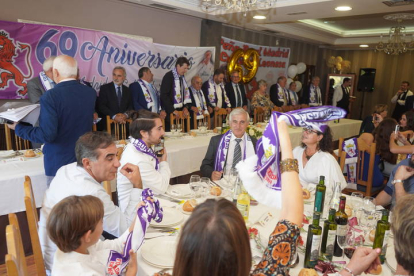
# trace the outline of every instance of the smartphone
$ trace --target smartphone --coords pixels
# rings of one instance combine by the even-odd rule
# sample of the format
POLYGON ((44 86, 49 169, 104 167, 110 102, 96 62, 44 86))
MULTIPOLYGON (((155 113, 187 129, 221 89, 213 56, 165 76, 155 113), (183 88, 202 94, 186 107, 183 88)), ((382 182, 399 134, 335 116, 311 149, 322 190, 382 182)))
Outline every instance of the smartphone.
POLYGON ((399 125, 396 125, 395 130, 395 134, 398 134, 400 127, 399 125))
POLYGON ((155 153, 157 157, 160 157, 164 155, 164 138, 161 138, 160 143, 155 145, 154 150, 155 153))

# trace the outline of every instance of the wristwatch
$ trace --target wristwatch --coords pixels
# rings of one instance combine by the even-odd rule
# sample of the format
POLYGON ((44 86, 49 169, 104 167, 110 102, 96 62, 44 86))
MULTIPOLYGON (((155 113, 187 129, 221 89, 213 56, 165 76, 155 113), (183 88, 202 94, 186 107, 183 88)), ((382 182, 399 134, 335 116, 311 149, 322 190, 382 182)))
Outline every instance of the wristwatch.
POLYGON ((394 179, 391 183, 395 185, 397 183, 403 183, 403 180, 399 179, 394 179))

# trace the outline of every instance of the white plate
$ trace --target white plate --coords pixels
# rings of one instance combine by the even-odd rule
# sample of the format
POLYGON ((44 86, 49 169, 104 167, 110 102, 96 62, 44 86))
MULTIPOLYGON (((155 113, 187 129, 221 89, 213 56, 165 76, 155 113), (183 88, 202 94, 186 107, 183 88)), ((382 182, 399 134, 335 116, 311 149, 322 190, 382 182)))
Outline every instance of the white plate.
POLYGON ((4 151, 0 151, 0 158, 6 158, 15 156, 16 152, 13 150, 6 150, 4 151))
POLYGON ((193 193, 188 184, 179 184, 175 185, 169 185, 168 190, 167 188, 166 194, 172 197, 180 199, 187 199, 192 197, 193 195, 193 193))
POLYGON ((153 221, 149 224, 153 227, 161 228, 174 226, 180 224, 183 220, 183 214, 178 211, 177 209, 168 207, 163 207, 163 220, 159 223, 153 221))
POLYGON ((393 273, 395 273, 397 266, 397 261, 395 256, 394 241, 393 239, 389 238, 388 241, 388 246, 386 256, 386 262, 387 266, 391 269, 393 273))
POLYGON ((172 268, 174 264, 176 248, 178 240, 178 236, 168 236, 166 237, 162 237, 148 240, 147 239, 142 247, 141 252, 144 261, 153 266, 163 268, 172 268))
POLYGON ((191 215, 192 213, 193 212, 184 211, 183 208, 183 204, 181 204, 177 206, 177 209, 181 212, 186 215, 191 215))
POLYGON ((166 137, 173 138, 178 137, 176 138, 181 137, 185 134, 181 133, 175 133, 173 136, 172 132, 165 132, 164 136, 166 137))

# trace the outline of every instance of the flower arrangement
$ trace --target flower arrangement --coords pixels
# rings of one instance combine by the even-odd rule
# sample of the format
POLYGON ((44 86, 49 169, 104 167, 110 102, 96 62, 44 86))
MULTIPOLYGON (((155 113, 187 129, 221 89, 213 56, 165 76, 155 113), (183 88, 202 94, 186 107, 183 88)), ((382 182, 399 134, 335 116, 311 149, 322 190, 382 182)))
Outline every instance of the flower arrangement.
POLYGON ((262 137, 263 136, 263 132, 255 127, 249 125, 246 130, 246 131, 250 136, 255 138, 258 139, 262 137))
POLYGON ((340 56, 334 57, 336 56, 331 56, 327 61, 327 65, 329 68, 333 68, 335 72, 335 70, 339 71, 339 73, 347 73, 350 71, 351 67, 351 62, 347 60, 345 60, 340 56))

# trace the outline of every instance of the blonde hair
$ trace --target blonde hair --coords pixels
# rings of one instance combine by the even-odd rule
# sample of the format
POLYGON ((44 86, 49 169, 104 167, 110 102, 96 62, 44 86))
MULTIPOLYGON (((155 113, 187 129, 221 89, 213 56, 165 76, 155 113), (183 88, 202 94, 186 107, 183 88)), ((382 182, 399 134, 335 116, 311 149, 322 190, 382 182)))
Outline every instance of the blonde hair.
POLYGON ((375 105, 374 109, 374 113, 375 113, 379 114, 385 111, 388 111, 388 106, 385 104, 377 104, 379 105, 375 105))

